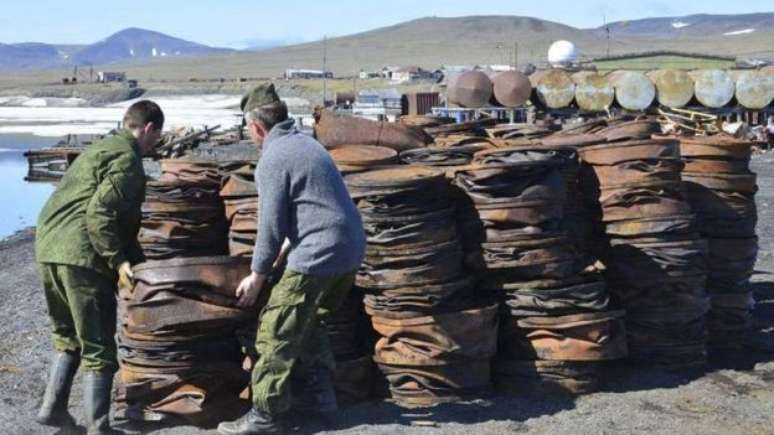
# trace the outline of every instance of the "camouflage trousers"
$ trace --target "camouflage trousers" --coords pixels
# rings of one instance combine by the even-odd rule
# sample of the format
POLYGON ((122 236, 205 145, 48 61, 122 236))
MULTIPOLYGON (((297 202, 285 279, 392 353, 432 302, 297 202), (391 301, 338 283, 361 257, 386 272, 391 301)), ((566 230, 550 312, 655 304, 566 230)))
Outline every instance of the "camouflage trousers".
POLYGON ((47 305, 52 326, 52 340, 55 351, 81 354, 81 369, 93 371, 113 370, 117 368, 115 335, 116 329, 116 280, 91 269, 75 266, 50 263, 38 263, 39 271, 44 289, 47 305))
POLYGON ((326 329, 323 324, 326 318, 342 304, 353 284, 355 273, 324 276, 314 276, 287 271, 272 290, 267 304, 262 312, 255 345, 259 358, 252 372, 252 398, 256 408, 274 415, 288 411, 291 403, 291 374, 297 365, 303 368, 321 365, 333 369, 335 364, 326 329))

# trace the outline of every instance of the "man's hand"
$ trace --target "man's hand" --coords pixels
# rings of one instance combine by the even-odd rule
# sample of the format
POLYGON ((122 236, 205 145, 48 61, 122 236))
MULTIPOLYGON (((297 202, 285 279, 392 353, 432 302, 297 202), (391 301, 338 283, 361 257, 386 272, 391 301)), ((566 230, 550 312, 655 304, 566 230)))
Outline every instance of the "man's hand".
POLYGON ((258 296, 266 281, 266 275, 255 273, 257 272, 252 272, 249 276, 245 277, 240 283, 236 290, 235 294, 238 299, 237 305, 240 307, 245 308, 253 306, 258 296))
POLYGON ((121 263, 118 269, 118 277, 119 275, 118 284, 119 288, 126 288, 131 289, 133 285, 132 281, 133 279, 133 274, 130 262, 126 261, 121 263))

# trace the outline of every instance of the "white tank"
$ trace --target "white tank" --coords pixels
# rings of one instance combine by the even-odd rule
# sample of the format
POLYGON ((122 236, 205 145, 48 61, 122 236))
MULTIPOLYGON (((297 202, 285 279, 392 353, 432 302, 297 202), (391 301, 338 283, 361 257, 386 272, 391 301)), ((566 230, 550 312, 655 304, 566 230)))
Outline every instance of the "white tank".
POLYGON ((553 43, 548 50, 548 61, 553 67, 569 66, 577 61, 577 49, 573 43, 565 40, 560 40, 553 43))

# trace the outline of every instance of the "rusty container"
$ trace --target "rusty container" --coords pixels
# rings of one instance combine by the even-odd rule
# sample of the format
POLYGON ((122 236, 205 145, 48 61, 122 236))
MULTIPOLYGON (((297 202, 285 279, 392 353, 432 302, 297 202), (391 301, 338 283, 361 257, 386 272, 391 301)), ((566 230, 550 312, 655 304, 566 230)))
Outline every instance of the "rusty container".
POLYGON ((767 75, 761 72, 755 71, 747 71, 740 74, 736 79, 736 90, 735 94, 737 102, 744 107, 751 110, 759 110, 764 109, 770 105, 774 99, 774 75, 767 75))
POLYGON ((668 70, 659 70, 649 73, 649 78, 654 82, 656 89, 656 97, 660 105, 672 108, 681 108, 686 106, 694 97, 694 89, 695 85, 693 80, 687 72, 679 70, 666 69, 668 70))
POLYGON ((437 92, 414 92, 403 94, 401 98, 401 114, 404 116, 419 116, 428 114, 432 112, 432 108, 440 106, 440 94, 437 92))
POLYGON ((489 102, 493 93, 493 87, 492 82, 488 76, 484 73, 479 71, 468 71, 461 74, 457 77, 449 84, 447 96, 449 103, 458 105, 462 107, 470 108, 485 107, 489 102))
POLYGON ((528 76, 518 71, 508 71, 497 74, 493 78, 493 90, 494 98, 498 104, 507 107, 518 107, 527 102, 532 92, 532 86, 528 76))
POLYGON ((633 71, 616 71, 607 75, 608 79, 615 89, 615 97, 619 105, 625 109, 633 111, 642 111, 650 107, 654 100, 656 95, 656 88, 652 81, 642 73, 633 71))
POLYGON ((605 76, 595 73, 586 73, 579 75, 577 74, 572 77, 576 84, 575 101, 580 109, 593 112, 604 112, 611 106, 615 99, 615 90, 613 86, 605 76))
POLYGON ((689 73, 694 80, 695 86, 694 90, 696 98, 703 106, 710 108, 720 108, 729 104, 735 96, 735 84, 727 72, 722 70, 698 70, 689 73))
POLYGON ((552 69, 535 72, 529 77, 533 88, 537 103, 549 109, 559 109, 568 107, 574 100, 576 86, 571 77, 565 71, 558 69, 552 69))

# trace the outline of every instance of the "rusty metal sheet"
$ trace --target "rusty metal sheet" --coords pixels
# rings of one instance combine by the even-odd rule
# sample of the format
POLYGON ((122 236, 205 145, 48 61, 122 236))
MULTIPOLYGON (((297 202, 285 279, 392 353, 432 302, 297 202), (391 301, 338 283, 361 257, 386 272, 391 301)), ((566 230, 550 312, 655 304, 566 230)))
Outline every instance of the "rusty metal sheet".
POLYGON ((327 147, 333 147, 356 144, 383 146, 399 151, 415 148, 423 147, 432 142, 432 138, 421 128, 397 123, 379 122, 347 115, 337 114, 324 109, 320 114, 314 127, 315 138, 327 147))
POLYGON ((473 292, 473 279, 466 277, 458 280, 435 285, 427 285, 417 286, 409 285, 401 287, 382 289, 367 293, 363 301, 367 312, 371 316, 385 318, 410 318, 453 311, 459 311, 472 304, 473 292))
POLYGON ((758 191, 757 178, 755 174, 717 174, 683 172, 682 177, 686 182, 690 189, 693 184, 700 185, 714 191, 737 192, 737 193, 754 194, 758 191))
POLYGON ((488 393, 491 388, 491 374, 490 359, 474 359, 445 365, 427 366, 402 366, 377 362, 378 368, 386 377, 389 384, 390 395, 398 405, 406 407, 416 407, 433 406, 443 403, 454 402, 475 397, 480 397, 488 393))
POLYGON ((685 165, 680 159, 670 158, 660 158, 658 159, 650 159, 627 161, 612 165, 585 165, 581 170, 581 178, 587 185, 590 181, 594 187, 609 188, 617 186, 633 185, 637 183, 670 182, 679 182, 681 178, 680 173, 685 165))
POLYGON ((201 161, 177 159, 164 159, 160 161, 161 171, 161 175, 160 180, 167 182, 176 182, 206 186, 220 186, 221 180, 221 175, 218 163, 214 161, 201 161))
POLYGON ((435 284, 456 279, 462 272, 461 267, 463 255, 459 243, 455 240, 450 242, 433 246, 408 249, 381 249, 368 246, 365 259, 356 277, 356 285, 367 288, 387 288, 406 285, 414 285, 435 284))
POLYGON ((575 98, 575 92, 576 86, 569 75, 565 71, 558 69, 553 69, 535 72, 529 77, 535 90, 536 102, 550 109, 559 109, 567 107, 572 103, 575 98))
POLYGON ((398 152, 393 149, 381 146, 365 145, 347 145, 337 147, 329 150, 330 155, 338 165, 362 167, 368 167, 390 165, 399 163, 398 158, 398 152))
POLYGON ((405 151, 400 154, 401 161, 405 163, 410 164, 439 167, 444 168, 444 167, 468 165, 473 159, 473 155, 477 152, 490 148, 473 137, 465 141, 472 144, 469 145, 456 145, 448 147, 426 148, 405 151))
POLYGON ((611 295, 621 304, 626 307, 637 307, 641 309, 656 308, 667 306, 693 306, 706 303, 707 295, 706 289, 707 275, 703 273, 693 275, 685 275, 673 277, 653 276, 645 279, 617 281, 611 279, 607 281, 611 295))
POLYGON ((505 305, 510 308, 511 315, 517 318, 543 316, 560 316, 584 312, 599 312, 607 310, 609 303, 609 297, 604 281, 592 281, 567 286, 547 288, 521 288, 517 290, 507 292, 505 298, 505 305))
POLYGON ((635 361, 650 365, 677 367, 688 367, 704 365, 706 361, 706 326, 705 315, 710 307, 706 304, 683 307, 671 307, 639 309, 635 312, 631 309, 627 310, 627 330, 630 358, 635 361))
POLYGON ((461 74, 448 84, 447 96, 449 103, 458 105, 462 107, 475 108, 487 106, 492 96, 493 90, 493 86, 492 82, 487 75, 479 71, 468 71, 461 74))
POLYGON ((412 248, 449 242, 457 239, 457 229, 455 223, 454 210, 450 208, 421 215, 395 217, 374 215, 369 214, 362 217, 368 245, 376 247, 412 248))
POLYGON ((570 394, 574 395, 591 393, 600 389, 600 382, 601 368, 597 362, 522 360, 510 360, 503 358, 497 358, 493 366, 493 374, 495 385, 501 392, 511 394, 536 394, 542 396, 560 394, 570 394))
POLYGON ((606 279, 618 282, 645 280, 657 277, 678 276, 693 276, 707 272, 706 260, 708 248, 706 242, 694 236, 674 236, 664 240, 652 239, 631 239, 611 238, 608 253, 604 260, 606 268, 605 273, 606 279))
POLYGON ((693 173, 713 173, 734 174, 745 173, 749 172, 749 160, 731 160, 719 159, 683 157, 686 172, 693 173))
POLYGON ((490 358, 496 353, 499 304, 495 304, 490 306, 427 316, 403 319, 392 319, 373 316, 371 320, 373 328, 382 336, 376 344, 374 359, 377 363, 405 366, 441 366, 457 362, 490 358))
POLYGON ((492 80, 493 84, 493 95, 496 102, 503 106, 510 107, 517 107, 521 106, 528 101, 532 92, 532 86, 528 76, 519 71, 505 71, 494 76, 492 80))
POLYGON ((449 117, 445 117, 435 116, 427 114, 421 115, 403 115, 398 118, 399 122, 406 125, 415 126, 424 128, 433 127, 454 123, 456 119, 449 117))
POLYGON ((602 212, 602 222, 609 222, 633 219, 642 216, 656 217, 661 216, 670 216, 690 214, 691 208, 682 191, 680 184, 675 182, 667 182, 663 183, 655 183, 648 185, 643 184, 639 187, 630 187, 603 189, 600 193, 599 199, 602 212))
POLYGON ((624 311, 612 311, 559 316, 522 318, 518 319, 512 317, 501 326, 500 357, 511 358, 568 361, 600 361, 620 359, 627 355, 626 336, 623 321, 624 311))
POLYGON ((638 140, 609 143, 581 148, 579 152, 582 161, 592 165, 613 165, 628 161, 668 158, 676 159, 680 158, 679 141, 670 139, 653 139, 649 140, 638 140))
POLYGON ((426 133, 435 138, 436 142, 440 138, 452 135, 460 135, 485 136, 484 128, 487 127, 497 125, 497 119, 488 117, 460 123, 447 124, 435 127, 429 127, 424 129, 426 133))
POLYGON ((680 153, 682 157, 701 158, 714 158, 728 160, 742 160, 749 161, 751 156, 753 143, 741 140, 726 134, 718 134, 720 135, 706 136, 680 137, 680 153))

